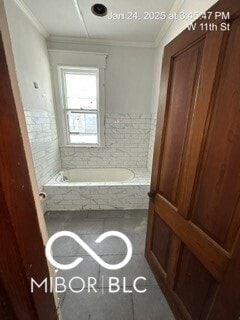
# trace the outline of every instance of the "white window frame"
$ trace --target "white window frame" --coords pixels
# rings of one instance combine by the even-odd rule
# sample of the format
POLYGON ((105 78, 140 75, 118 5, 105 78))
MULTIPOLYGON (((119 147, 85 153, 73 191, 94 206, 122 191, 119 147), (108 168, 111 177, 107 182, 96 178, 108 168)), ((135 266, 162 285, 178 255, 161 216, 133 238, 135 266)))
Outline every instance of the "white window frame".
POLYGON ((105 147, 105 76, 106 62, 108 54, 101 52, 90 52, 70 50, 54 49, 49 49, 49 54, 52 74, 55 92, 54 99, 55 108, 57 121, 59 144, 60 147, 80 147, 78 148, 89 147, 93 148, 100 147, 105 147), (66 133, 66 123, 64 113, 64 104, 62 88, 61 68, 72 69, 70 68, 75 68, 98 69, 99 75, 98 82, 99 80, 99 144, 69 144, 66 133))
POLYGON ((63 132, 64 132, 63 139, 64 137, 64 145, 70 146, 93 147, 98 147, 103 145, 104 127, 104 110, 103 105, 101 102, 101 98, 103 99, 104 92, 100 93, 101 86, 100 85, 100 79, 99 75, 100 71, 99 68, 84 67, 68 66, 58 66, 58 75, 60 92, 61 102, 61 109, 60 114, 63 132), (67 108, 66 93, 67 93, 66 86, 66 79, 64 75, 68 73, 81 74, 96 74, 97 82, 97 110, 85 109, 71 109, 67 108), (88 113, 97 114, 97 129, 98 143, 70 143, 70 133, 68 120, 66 115, 70 112, 79 114, 88 113))

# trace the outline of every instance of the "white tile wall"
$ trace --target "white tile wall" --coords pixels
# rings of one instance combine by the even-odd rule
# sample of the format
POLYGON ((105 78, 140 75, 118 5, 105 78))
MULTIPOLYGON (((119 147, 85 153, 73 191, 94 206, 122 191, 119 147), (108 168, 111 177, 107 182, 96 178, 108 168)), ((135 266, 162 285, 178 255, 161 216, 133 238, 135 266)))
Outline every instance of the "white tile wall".
POLYGON ((46 203, 46 210, 61 210, 128 209, 146 209, 148 206, 147 192, 149 191, 149 172, 146 167, 151 168, 152 155, 155 131, 156 116, 149 114, 106 114, 106 146, 98 148, 61 147, 61 153, 62 167, 60 162, 57 133, 54 113, 49 111, 25 110, 26 119, 32 150, 39 188, 43 186, 48 195, 48 199, 46 203), (77 168, 80 167, 118 167, 139 168, 135 173, 136 179, 130 184, 92 185, 78 186, 60 184, 56 184, 55 175, 62 169, 77 168))
POLYGON ((25 109, 25 115, 30 142, 37 180, 39 189, 42 189, 42 186, 49 181, 51 177, 59 171, 61 167, 57 133, 56 125, 55 116, 53 111, 41 110, 43 111, 35 110, 25 109))
POLYGON ((100 186, 81 187, 65 186, 67 187, 60 186, 44 187, 44 189, 48 194, 48 198, 46 209, 49 210, 96 210, 119 209, 148 209, 148 201, 147 193, 149 190, 149 186, 144 185, 134 186, 128 185, 130 186, 100 186))
POLYGON ((140 169, 130 168, 134 173, 134 177, 131 181, 121 182, 77 183, 61 182, 57 179, 58 174, 51 179, 44 187, 44 190, 48 196, 46 203, 46 210, 95 210, 104 209, 102 210, 111 209, 147 209, 148 205, 148 201, 147 192, 149 191, 150 179, 150 172, 146 169, 140 169))
POLYGON ((149 138, 151 126, 151 114, 121 114, 123 113, 112 114, 106 113, 106 131, 105 129, 106 144, 104 147, 96 148, 63 147, 59 148, 61 149, 62 169, 85 167, 127 167, 146 168, 148 159, 149 138))
POLYGON ((148 154, 147 167, 150 172, 151 172, 152 168, 153 155, 154 149, 155 138, 156 126, 157 118, 157 114, 153 113, 155 114, 152 114, 150 130, 149 139, 148 154))

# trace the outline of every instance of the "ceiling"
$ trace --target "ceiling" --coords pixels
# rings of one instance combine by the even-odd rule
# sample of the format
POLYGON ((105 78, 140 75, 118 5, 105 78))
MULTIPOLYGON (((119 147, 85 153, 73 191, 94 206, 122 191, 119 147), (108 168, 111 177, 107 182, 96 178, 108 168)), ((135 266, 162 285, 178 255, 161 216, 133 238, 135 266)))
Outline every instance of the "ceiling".
MULTIPOLYGON (((147 42, 151 43, 155 41, 159 33, 164 26, 165 20, 143 20, 144 12, 149 12, 164 11, 169 12, 175 3, 176 6, 176 0, 104 0, 99 2, 108 7, 108 14, 115 13, 125 13, 125 19, 110 20, 108 15, 104 17, 98 17, 93 15, 91 11, 91 6, 96 3, 100 0, 42 0, 21 0, 24 4, 47 32, 51 36, 76 37, 111 41, 132 42, 147 42), (142 18, 137 20, 131 19, 126 19, 128 12, 138 12, 138 16, 142 18)), ((177 0, 178 4, 181 1, 177 0)))

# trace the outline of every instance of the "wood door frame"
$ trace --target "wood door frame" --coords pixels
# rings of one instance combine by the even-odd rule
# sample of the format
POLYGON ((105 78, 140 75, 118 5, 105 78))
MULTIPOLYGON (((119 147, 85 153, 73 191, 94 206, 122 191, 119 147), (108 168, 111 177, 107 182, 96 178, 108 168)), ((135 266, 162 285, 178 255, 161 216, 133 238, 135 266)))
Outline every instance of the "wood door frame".
POLYGON ((58 319, 53 293, 45 293, 42 287, 31 294, 30 277, 39 281, 50 277, 48 265, 44 252, 44 243, 47 239, 47 233, 39 198, 38 191, 25 120, 24 113, 19 91, 16 75, 13 56, 3 0, 0 0, 0 58, 1 62, 0 85, 0 249, 1 253, 0 262, 0 317, 4 319, 35 320, 54 320, 58 319))
MULTIPOLYGON (((200 30, 199 24, 202 23, 202 20, 197 20, 197 26, 194 32, 195 43, 188 30, 186 29, 165 47, 162 65, 161 80, 161 85, 159 99, 155 140, 150 194, 152 198, 149 203, 148 225, 146 246, 145 255, 160 286, 168 301, 171 308, 177 319, 191 320, 187 310, 177 295, 174 293, 166 280, 166 273, 161 267, 155 256, 151 252, 151 247, 153 231, 155 203, 160 201, 160 196, 153 197, 158 189, 159 183, 160 167, 162 151, 163 147, 167 114, 166 106, 168 102, 169 82, 169 78, 171 67, 171 61, 170 57, 176 52, 176 47, 186 47, 191 46, 205 36, 207 32, 200 30)), ((240 294, 239 289, 233 287, 234 281, 240 281, 239 269, 240 267, 240 235, 235 245, 235 251, 228 255, 226 252, 226 267, 229 272, 223 277, 221 287, 217 296, 223 295, 227 292, 231 292, 233 299, 228 298, 228 305, 237 305, 237 301, 240 301, 240 294), (229 284, 232 284, 231 290, 229 284)), ((233 20, 239 11, 239 0, 221 0, 208 10, 214 12, 218 11, 223 12, 229 11, 233 20)), ((221 316, 214 318, 225 308, 217 297, 216 302, 209 319, 217 319, 222 320, 221 316)), ((216 72, 217 64, 221 62, 221 55, 213 68, 215 70, 213 75, 217 80, 216 72)), ((224 275, 222 271, 217 271, 216 274, 220 278, 224 275)), ((168 221, 175 223, 173 217, 168 221)), ((223 20, 219 19, 217 23, 220 24, 223 20)), ((208 22, 216 22, 211 18, 208 22)), ((181 236, 184 230, 180 230, 181 236)), ((191 222, 188 227, 191 229, 191 222)), ((163 214, 160 214, 161 218, 163 218, 163 214)), ((221 38, 221 35, 216 36, 221 38)), ((206 97, 201 98, 206 100, 206 97)), ((211 114, 211 107, 209 111, 211 114)))

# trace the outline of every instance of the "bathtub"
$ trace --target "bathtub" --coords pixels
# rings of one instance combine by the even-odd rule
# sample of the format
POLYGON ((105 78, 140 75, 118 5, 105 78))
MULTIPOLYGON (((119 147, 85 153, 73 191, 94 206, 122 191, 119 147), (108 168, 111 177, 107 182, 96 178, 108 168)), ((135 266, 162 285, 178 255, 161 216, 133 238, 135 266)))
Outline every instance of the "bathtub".
POLYGON ((82 210, 108 210, 131 209, 146 209, 148 206, 148 200, 147 193, 150 188, 150 172, 145 168, 80 168, 76 169, 71 169, 63 170, 56 174, 48 183, 44 185, 43 190, 47 195, 46 206, 47 211, 73 210, 77 211, 82 210))
POLYGON ((82 168, 78 169, 73 169, 62 171, 59 176, 57 181, 62 182, 69 183, 73 183, 102 182, 118 182, 129 181, 133 179, 134 177, 134 172, 131 170, 124 168, 82 168))

